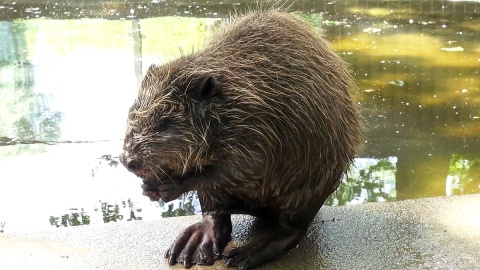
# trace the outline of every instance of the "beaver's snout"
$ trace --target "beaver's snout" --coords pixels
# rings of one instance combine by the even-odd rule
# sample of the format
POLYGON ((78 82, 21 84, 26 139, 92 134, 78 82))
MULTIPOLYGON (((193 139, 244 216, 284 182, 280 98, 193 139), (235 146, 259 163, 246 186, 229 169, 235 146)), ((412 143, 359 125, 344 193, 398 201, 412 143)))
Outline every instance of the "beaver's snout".
POLYGON ((141 162, 133 157, 130 156, 127 151, 126 151, 121 154, 120 159, 121 162, 126 169, 133 173, 135 173, 141 170, 141 162))
POLYGON ((156 168, 159 172, 151 173, 153 169, 149 167, 151 164, 145 162, 135 154, 130 154, 129 151, 125 151, 120 154, 120 161, 126 169, 142 179, 149 181, 153 184, 161 184, 167 182, 180 182, 184 175, 175 171, 167 166, 161 166, 157 164, 159 166, 156 168))

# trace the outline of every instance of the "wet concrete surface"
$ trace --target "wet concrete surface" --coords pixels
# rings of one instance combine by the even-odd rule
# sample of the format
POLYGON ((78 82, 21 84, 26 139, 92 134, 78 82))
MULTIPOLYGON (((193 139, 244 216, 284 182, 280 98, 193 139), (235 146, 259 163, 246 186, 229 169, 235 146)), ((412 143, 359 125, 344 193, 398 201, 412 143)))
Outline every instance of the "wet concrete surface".
MULTIPOLYGON (((298 248, 287 253, 259 269, 480 269, 480 195, 461 196, 431 198, 388 203, 369 203, 361 205, 342 207, 322 207, 306 238, 298 248)), ((157 221, 143 221, 75 227, 24 233, 7 233, 0 235, 0 269, 170 269, 163 258, 164 252, 182 229, 199 220, 199 216, 162 219, 157 221)), ((233 241, 227 248, 245 243, 252 237, 258 237, 265 230, 267 225, 245 216, 234 216, 234 224, 233 241)), ((210 267, 194 267, 191 269, 226 269, 225 264, 221 260, 210 267)), ((170 268, 182 269, 181 264, 170 268)))

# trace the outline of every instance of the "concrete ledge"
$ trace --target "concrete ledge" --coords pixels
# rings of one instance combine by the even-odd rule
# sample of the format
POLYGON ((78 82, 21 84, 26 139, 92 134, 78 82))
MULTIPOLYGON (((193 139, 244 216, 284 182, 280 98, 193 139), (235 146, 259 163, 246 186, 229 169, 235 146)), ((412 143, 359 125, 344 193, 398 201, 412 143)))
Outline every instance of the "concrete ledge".
MULTIPOLYGON (((311 228, 307 237, 298 248, 266 265, 260 269, 459 269, 478 269, 480 262, 480 195, 461 196, 411 200, 392 203, 374 203, 344 207, 323 207, 311 228)), ((201 218, 197 216, 162 219, 158 221, 145 221, 54 229, 46 231, 23 233, 7 233, 0 236, 0 264, 2 269, 168 269, 169 267, 163 257, 164 252, 182 229, 201 218)), ((244 243, 269 228, 252 218, 241 216, 234 216, 233 242, 226 248, 244 243)), ((194 267, 191 269, 226 269, 224 262, 219 261, 212 267, 194 267)), ((178 265, 170 269, 183 269, 178 265)))

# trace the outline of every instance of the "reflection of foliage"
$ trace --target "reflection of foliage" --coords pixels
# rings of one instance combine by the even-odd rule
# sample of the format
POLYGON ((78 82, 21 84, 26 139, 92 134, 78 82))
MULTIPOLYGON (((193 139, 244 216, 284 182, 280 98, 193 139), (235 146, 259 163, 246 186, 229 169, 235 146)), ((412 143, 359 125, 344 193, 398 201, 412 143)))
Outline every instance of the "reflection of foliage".
MULTIPOLYGON (((117 204, 110 204, 106 202, 102 202, 100 201, 100 210, 102 213, 104 223, 120 221, 124 219, 124 215, 120 213, 121 209, 124 209, 128 208, 129 210, 127 221, 137 220, 141 220, 141 217, 138 217, 134 214, 137 212, 141 212, 141 209, 135 209, 133 202, 129 199, 125 202, 126 201, 122 201, 121 205, 123 206, 121 207, 117 204)), ((95 211, 98 211, 99 209, 95 209, 95 211)))
POLYGON ((64 227, 73 226, 86 225, 90 224, 90 216, 85 213, 83 208, 81 208, 79 213, 77 209, 71 209, 72 212, 59 217, 50 216, 49 220, 51 225, 54 226, 58 227, 62 226, 64 227))
POLYGON ((376 164, 372 166, 370 166, 369 171, 373 171, 388 170, 395 170, 395 167, 390 161, 383 159, 376 164))
POLYGON ((301 16, 301 18, 308 22, 313 26, 320 30, 321 30, 321 28, 323 17, 321 13, 303 13, 299 16, 301 16))
POLYGON ((383 198, 387 201, 394 201, 395 199, 385 192, 384 191, 384 184, 379 181, 380 180, 376 180, 372 182, 364 182, 363 184, 363 188, 367 190, 367 201, 370 202, 375 202, 379 201, 379 198, 383 198))
POLYGON ((395 174, 396 166, 386 159, 380 159, 376 164, 368 166, 369 167, 355 171, 359 174, 353 177, 353 173, 340 184, 336 192, 328 197, 325 203, 327 205, 337 205, 341 206, 351 204, 354 200, 371 202, 375 202, 383 200, 388 201, 396 201, 395 190, 386 191, 385 186, 388 182, 389 185, 391 181, 386 179, 395 174))
MULTIPOLYGON (((100 207, 93 210, 96 212, 101 212, 103 223, 114 222, 124 220, 125 215, 121 214, 122 210, 126 210, 129 211, 126 221, 139 220, 143 219, 141 217, 137 217, 137 213, 141 213, 141 209, 135 208, 134 203, 129 199, 126 201, 122 201, 121 206, 118 204, 112 204, 105 202, 100 202, 100 207)), ((87 225, 91 224, 91 216, 85 212, 83 208, 79 209, 73 208, 66 214, 58 217, 54 216, 50 216, 49 222, 52 226, 61 227, 61 226, 65 227, 74 226, 87 225)), ((127 211, 123 211, 124 213, 127 211)))
POLYGON ((113 221, 114 222, 118 221, 123 219, 123 215, 120 214, 119 207, 117 204, 112 205, 105 202, 101 203, 101 209, 103 217, 103 221, 106 223, 113 221))
POLYGON ((182 197, 171 202, 163 205, 164 210, 162 213, 162 217, 169 217, 180 216, 193 215, 195 214, 194 203, 195 199, 197 195, 195 194, 190 196, 190 195, 184 196, 186 195, 182 195, 182 197))
POLYGON ((118 157, 115 157, 111 158, 113 157, 109 154, 105 154, 107 155, 103 155, 99 158, 101 159, 105 159, 104 160, 108 161, 108 165, 111 167, 117 167, 118 163, 119 165, 118 157))
POLYGON ((469 168, 469 162, 466 158, 461 155, 457 154, 452 155, 452 156, 450 160, 450 165, 449 174, 459 176, 460 178, 464 178, 469 168))
POLYGON ((12 124, 16 127, 16 139, 27 141, 32 140, 40 140, 55 141, 60 138, 60 128, 58 124, 60 123, 62 114, 58 112, 49 113, 44 103, 33 103, 37 99, 30 97, 25 97, 24 101, 30 108, 29 113, 26 112, 12 124))
POLYGON ((355 194, 360 194, 359 190, 358 189, 358 184, 354 181, 353 181, 349 179, 346 181, 341 183, 336 192, 329 196, 329 197, 326 202, 327 205, 334 205, 334 201, 335 197, 338 201, 338 205, 341 206, 346 205, 348 201, 349 202, 353 200, 355 194))
POLYGON ((62 114, 59 112, 54 112, 49 116, 45 117, 41 122, 40 127, 43 136, 49 140, 55 141, 59 139, 60 139, 60 129, 58 124, 62 121, 61 120, 62 114))
POLYGON ((130 198, 129 200, 128 198, 127 202, 123 201, 122 200, 122 204, 123 208, 127 208, 127 206, 130 210, 129 219, 128 217, 127 221, 138 220, 142 220, 142 217, 136 217, 135 212, 140 212, 143 210, 140 208, 135 208, 133 203, 130 198))
POLYGON ((480 193, 480 158, 476 155, 464 155, 454 154, 450 160, 450 164, 449 175, 456 179, 452 184, 452 190, 454 194, 467 194, 480 193))
MULTIPOLYGON (((31 30, 27 24, 22 21, 15 21, 13 22, 0 22, 0 49, 0 79, 0 92, 2 96, 0 103, 0 136, 13 137, 13 139, 23 141, 57 141, 60 137, 60 132, 61 112, 50 112, 48 101, 48 95, 41 93, 35 93, 34 88, 35 79, 34 72, 34 66, 29 63, 29 48, 25 33, 31 30)), ((16 153, 30 151, 39 152, 39 146, 28 145, 15 148, 16 153)), ((13 153, 1 153, 8 155, 13 153)))
POLYGON ((0 40, 0 48, 2 48, 0 51, 0 67, 5 65, 14 64, 21 64, 25 62, 27 57, 27 51, 23 49, 28 45, 25 38, 26 26, 24 21, 19 20, 11 22, 0 21, 0 36, 3 36, 0 40))
POLYGON ((16 133, 17 138, 21 139, 22 140, 31 140, 35 138, 35 135, 33 123, 26 118, 27 117, 23 117, 14 122, 15 127, 16 125, 17 131, 17 135, 16 133))
POLYGON ((118 166, 119 162, 119 157, 111 157, 113 156, 109 154, 105 154, 98 158, 99 161, 98 164, 92 165, 91 169, 90 167, 90 172, 92 177, 95 177, 95 175, 99 169, 104 169, 104 161, 106 161, 108 166, 115 168, 118 166))
POLYGON ((480 162, 474 162, 470 167, 466 176, 465 186, 464 191, 467 194, 480 193, 480 162))

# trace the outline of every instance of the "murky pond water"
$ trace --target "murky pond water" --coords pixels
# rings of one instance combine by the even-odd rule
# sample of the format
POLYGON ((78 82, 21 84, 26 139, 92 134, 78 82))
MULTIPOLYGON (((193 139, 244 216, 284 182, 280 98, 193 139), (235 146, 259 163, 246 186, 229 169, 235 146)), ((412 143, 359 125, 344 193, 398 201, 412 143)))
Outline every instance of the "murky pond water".
MULTIPOLYGON (((118 164, 128 108, 136 94, 137 85, 145 68, 152 63, 161 63, 201 46, 215 22, 226 17, 234 9, 245 9, 247 3, 189 4, 175 4, 171 1, 111 1, 101 4, 77 4, 67 1, 49 4, 38 1, 8 1, 0 6, 0 231, 34 230, 42 228, 157 218, 199 213, 200 207, 193 193, 169 204, 153 203, 141 195, 139 180, 118 164)), ((296 1, 292 8, 317 28, 354 70, 360 90, 357 97, 366 121, 367 133, 365 146, 349 176, 327 202, 330 206, 480 192, 480 1, 413 1, 296 1)))

